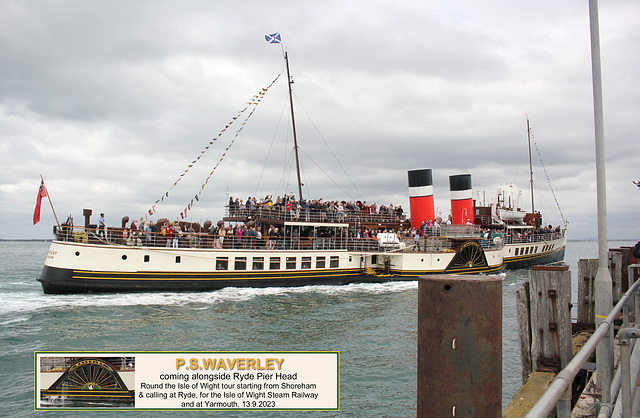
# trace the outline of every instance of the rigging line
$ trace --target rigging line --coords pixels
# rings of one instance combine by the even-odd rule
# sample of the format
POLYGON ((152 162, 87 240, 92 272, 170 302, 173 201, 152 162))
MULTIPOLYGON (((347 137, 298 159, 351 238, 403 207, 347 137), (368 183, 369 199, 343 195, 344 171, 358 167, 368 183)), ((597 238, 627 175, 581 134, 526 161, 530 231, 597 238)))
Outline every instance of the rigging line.
POLYGON ((356 186, 352 180, 327 142, 310 116, 306 109, 302 104, 294 92, 294 97, 296 98, 297 102, 307 116, 312 125, 315 129, 319 136, 322 140, 327 148, 338 164, 356 192, 360 197, 361 200, 365 200, 361 194, 356 186))
POLYGON ((306 178, 306 174, 304 170, 304 167, 301 167, 302 173, 303 174, 301 174, 304 179, 304 182, 302 183, 302 187, 306 187, 307 192, 306 190, 307 196, 309 192, 310 191, 308 186, 307 188, 305 185, 308 184, 306 178))
MULTIPOLYGON (((289 135, 290 133, 288 127, 285 131, 286 135, 285 145, 283 150, 284 152, 284 156, 283 160, 282 171, 280 175, 280 178, 275 188, 275 195, 278 195, 281 184, 284 190, 285 189, 284 180, 285 174, 287 170, 287 166, 290 164, 288 154, 289 153, 296 150, 288 151, 289 135)), ((284 104, 282 112, 286 110, 287 106, 289 103, 289 97, 287 92, 286 103, 284 104)))
POLYGON ((540 161, 552 194, 554 198, 557 207, 560 213, 561 218, 566 229, 568 223, 562 211, 549 177, 546 167, 544 163, 533 134, 532 130, 530 130, 531 138, 537 153, 540 161))
MULTIPOLYGON (((288 170, 288 176, 286 180, 286 186, 284 186, 285 183, 283 181, 284 192, 285 195, 289 195, 288 192, 291 192, 291 195, 295 195, 292 190, 287 190, 291 184, 291 178, 293 170, 292 168, 295 161, 294 155, 290 155, 289 166, 287 172, 288 170)), ((295 150, 292 150, 291 154, 295 154, 295 150)))
MULTIPOLYGON (((282 182, 281 181, 282 189, 282 194, 289 196, 288 193, 292 190, 287 190, 291 183, 291 177, 294 170, 295 158, 295 150, 291 149, 287 158, 285 164, 283 171, 282 182)), ((294 195, 296 193, 291 193, 294 195)))
POLYGON ((283 104, 283 105, 279 119, 272 137, 272 139, 263 164, 254 192, 254 196, 257 196, 258 189, 268 162, 270 154, 274 145, 276 136, 280 126, 283 116, 284 112, 286 111, 288 102, 288 97, 283 104))
POLYGON ((233 145, 246 124, 256 110, 261 101, 262 97, 276 81, 277 81, 281 74, 278 75, 271 83, 268 87, 262 89, 259 95, 254 96, 248 104, 249 106, 254 105, 254 107, 246 117, 239 128, 236 132, 232 140, 223 153, 219 160, 202 185, 200 190, 194 197, 184 210, 175 218, 178 222, 180 218, 184 219, 187 215, 187 213, 195 204, 194 199, 198 202, 207 184, 217 168, 224 159, 228 151, 233 145), (259 98, 253 101, 257 97, 259 98))
MULTIPOLYGON (((290 169, 291 162, 292 160, 290 156, 289 157, 285 157, 285 162, 277 184, 274 190, 273 195, 286 194, 285 177, 285 175, 287 171, 287 167, 289 166, 289 171, 290 169), (282 187, 283 192, 280 192, 280 188, 282 187)), ((291 149, 290 154, 294 153, 291 149)))
POLYGON ((303 150, 301 150, 308 159, 312 162, 330 179, 338 188, 344 192, 346 196, 348 196, 350 200, 356 200, 345 190, 326 172, 303 150))
MULTIPOLYGON (((289 171, 292 163, 292 159, 291 155, 296 151, 292 148, 289 152, 288 140, 290 139, 289 134, 290 134, 289 129, 286 129, 286 138, 285 145, 283 151, 284 155, 281 175, 275 189, 275 194, 278 195, 281 186, 283 191, 282 194, 286 194, 285 176, 287 171, 287 167, 289 167, 289 171)), ((289 99, 287 95, 287 102, 289 99)))

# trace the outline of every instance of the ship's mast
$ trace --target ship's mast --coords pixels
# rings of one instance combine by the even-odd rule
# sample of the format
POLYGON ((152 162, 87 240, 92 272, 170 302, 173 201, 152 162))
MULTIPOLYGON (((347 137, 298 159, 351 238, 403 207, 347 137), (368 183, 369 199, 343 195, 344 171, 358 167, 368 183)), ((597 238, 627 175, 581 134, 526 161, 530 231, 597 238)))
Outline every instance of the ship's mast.
POLYGON ((288 57, 287 52, 284 52, 284 56, 286 64, 290 104, 291 115, 293 132, 294 146, 294 150, 295 154, 299 196, 298 200, 301 201, 302 199, 302 184, 301 180, 299 160, 297 139, 296 132, 294 112, 291 85, 294 83, 290 75, 288 57))
POLYGON ((532 164, 531 145, 531 139, 529 121, 528 116, 527 118, 527 128, 528 146, 529 158, 530 180, 531 202, 531 209, 532 213, 535 213, 534 207, 533 176, 532 164))

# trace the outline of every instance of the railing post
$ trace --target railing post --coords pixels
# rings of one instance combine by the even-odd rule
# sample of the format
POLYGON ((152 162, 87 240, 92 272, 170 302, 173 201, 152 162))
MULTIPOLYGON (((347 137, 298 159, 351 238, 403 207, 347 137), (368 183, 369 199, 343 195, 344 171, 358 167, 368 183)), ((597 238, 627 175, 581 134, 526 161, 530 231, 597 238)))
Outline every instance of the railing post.
MULTIPOLYGON (((633 292, 631 296, 631 302, 630 302, 633 307, 634 321, 637 327, 640 321, 639 315, 640 313, 640 295, 638 295, 638 292, 633 292)), ((640 270, 640 264, 631 264, 627 266, 628 276, 628 283, 630 288, 635 284, 634 275, 634 269, 640 270)))
POLYGON ((620 363, 622 379, 622 401, 623 409, 622 413, 623 417, 632 417, 632 405, 633 401, 632 396, 632 389, 630 363, 630 340, 633 338, 638 338, 640 335, 640 330, 633 328, 626 328, 618 333, 618 337, 620 346, 620 363))
POLYGON ((578 308, 577 319, 578 325, 591 328, 595 328, 595 301, 594 288, 595 278, 598 267, 598 259, 580 259, 578 262, 578 308))

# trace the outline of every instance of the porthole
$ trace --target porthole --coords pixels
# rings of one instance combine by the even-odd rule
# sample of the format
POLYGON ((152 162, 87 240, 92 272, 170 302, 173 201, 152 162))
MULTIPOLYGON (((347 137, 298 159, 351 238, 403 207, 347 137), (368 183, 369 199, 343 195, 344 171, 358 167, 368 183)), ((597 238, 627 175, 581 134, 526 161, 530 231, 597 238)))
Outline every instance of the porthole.
POLYGON ((175 259, 175 263, 181 263, 181 256, 176 256, 175 259))
POLYGON ((81 254, 79 253, 81 252, 77 251, 75 252, 75 256, 79 256, 81 254))
POLYGON ((144 255, 144 262, 149 262, 150 260, 150 256, 148 255, 144 255))
POLYGON ((126 255, 122 255, 122 260, 127 260, 127 255, 125 254, 126 255))

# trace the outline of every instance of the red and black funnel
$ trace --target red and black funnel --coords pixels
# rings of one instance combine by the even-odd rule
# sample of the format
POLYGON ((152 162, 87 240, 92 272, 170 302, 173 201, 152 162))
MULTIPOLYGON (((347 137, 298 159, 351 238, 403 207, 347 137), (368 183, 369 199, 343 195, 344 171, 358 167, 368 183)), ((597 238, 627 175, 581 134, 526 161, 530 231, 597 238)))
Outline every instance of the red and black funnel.
POLYGON ((452 223, 461 225, 463 224, 474 223, 471 174, 450 175, 449 179, 451 196, 451 205, 452 223))
POLYGON ((433 182, 431 169, 408 170, 408 180, 410 204, 411 224, 413 228, 419 228, 426 219, 434 220, 434 214, 433 182))

